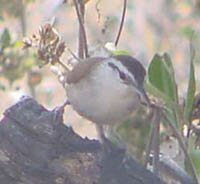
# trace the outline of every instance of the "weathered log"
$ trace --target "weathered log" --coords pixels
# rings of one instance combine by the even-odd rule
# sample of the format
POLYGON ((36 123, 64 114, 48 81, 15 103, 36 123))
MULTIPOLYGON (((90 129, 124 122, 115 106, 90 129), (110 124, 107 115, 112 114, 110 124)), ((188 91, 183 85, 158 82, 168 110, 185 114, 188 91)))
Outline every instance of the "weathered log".
POLYGON ((103 151, 102 146, 97 140, 90 140, 87 138, 83 139, 78 135, 71 128, 64 125, 62 117, 63 113, 63 108, 57 108, 51 111, 47 110, 33 99, 29 97, 23 97, 19 102, 6 110, 3 118, 0 122, 0 183, 5 184, 100 184, 154 184, 159 184, 163 183, 159 178, 132 159, 127 157, 123 151, 116 148, 112 150, 107 154, 103 151))

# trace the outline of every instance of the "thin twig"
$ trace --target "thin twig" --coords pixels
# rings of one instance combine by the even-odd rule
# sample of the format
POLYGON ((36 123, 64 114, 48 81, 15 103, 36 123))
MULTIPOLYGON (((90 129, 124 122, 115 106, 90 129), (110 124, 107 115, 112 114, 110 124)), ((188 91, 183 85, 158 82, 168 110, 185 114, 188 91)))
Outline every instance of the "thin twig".
POLYGON ((22 1, 18 1, 20 2, 21 10, 20 18, 22 31, 22 36, 24 37, 26 34, 27 29, 26 18, 26 6, 23 0, 20 0, 22 1))
MULTIPOLYGON (((195 58, 196 53, 195 50, 193 43, 194 37, 195 32, 193 31, 189 41, 189 45, 190 57, 190 71, 191 69, 191 63, 193 63, 195 58)), ((192 117, 190 114, 190 118, 188 120, 188 125, 187 136, 187 140, 189 140, 191 128, 191 121, 192 123, 191 117, 192 117)))
POLYGON ((153 146, 153 170, 154 174, 159 175, 159 158, 160 150, 159 139, 160 127, 161 113, 160 109, 156 108, 155 107, 154 116, 154 121, 152 122, 154 125, 154 131, 153 129, 154 134, 152 142, 153 146))
POLYGON ((189 155, 185 144, 182 137, 179 133, 176 128, 171 121, 165 114, 164 111, 162 114, 165 119, 165 121, 166 119, 168 123, 173 132, 177 139, 179 143, 179 144, 183 151, 187 160, 188 160, 188 163, 191 170, 191 173, 193 177, 195 184, 198 184, 197 174, 195 168, 191 159, 189 155))
MULTIPOLYGON (((146 153, 144 162, 144 166, 146 169, 148 164, 151 151, 153 139, 154 133, 153 129, 154 131, 154 125, 152 122, 151 124, 149 136, 149 139, 147 140, 149 140, 146 146, 145 153, 146 153)), ((152 118, 151 116, 150 120, 152 118)))
POLYGON ((81 59, 74 54, 72 50, 68 47, 66 47, 68 51, 73 57, 75 59, 78 61, 81 61, 81 59))
MULTIPOLYGON (((85 49, 84 40, 82 28, 80 24, 79 25, 79 32, 78 37, 79 37, 78 41, 79 39, 78 44, 78 56, 81 58, 85 58, 85 49)), ((83 25, 84 25, 85 9, 85 7, 81 0, 80 2, 79 0, 79 11, 83 25)))
POLYGON ((150 104, 151 106, 153 117, 152 115, 151 126, 150 135, 148 145, 146 147, 146 155, 144 165, 146 168, 149 161, 149 158, 151 150, 153 150, 153 170, 156 175, 159 175, 159 153, 160 155, 159 140, 160 125, 161 117, 161 111, 159 107, 152 104, 150 104))
POLYGON ((127 0, 124 0, 124 2, 122 14, 120 24, 119 30, 115 41, 115 46, 117 46, 117 45, 119 41, 119 40, 122 30, 125 18, 127 4, 127 0))
POLYGON ((56 62, 59 63, 68 73, 70 71, 68 67, 62 62, 59 60, 56 62))
POLYGON ((100 2, 100 0, 98 0, 95 5, 95 8, 97 12, 98 18, 98 24, 100 22, 101 14, 99 6, 100 2))
POLYGON ((88 57, 88 52, 87 43, 86 32, 84 26, 84 20, 83 22, 84 15, 81 13, 84 13, 84 5, 82 2, 80 5, 80 11, 79 8, 77 0, 73 0, 74 2, 75 7, 77 16, 79 23, 80 30, 79 33, 79 57, 82 58, 84 57, 82 53, 83 49, 85 53, 85 57, 88 57), (81 45, 82 43, 83 42, 84 47, 81 45), (83 41, 82 39, 81 37, 83 37, 83 41), (81 35, 83 36, 80 36, 81 35))

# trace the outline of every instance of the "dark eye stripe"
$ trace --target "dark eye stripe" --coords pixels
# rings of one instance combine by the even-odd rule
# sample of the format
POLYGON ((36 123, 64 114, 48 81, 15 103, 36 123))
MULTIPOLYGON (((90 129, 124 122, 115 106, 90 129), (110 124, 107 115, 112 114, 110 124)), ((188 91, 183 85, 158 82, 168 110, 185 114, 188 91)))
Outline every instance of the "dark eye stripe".
POLYGON ((114 56, 114 58, 120 61, 122 65, 124 65, 134 77, 136 81, 137 84, 139 85, 143 85, 145 76, 146 74, 146 72, 142 64, 136 59, 130 56, 122 55, 117 55, 119 56, 114 56))
POLYGON ((122 80, 126 80, 127 78, 126 74, 125 73, 120 71, 118 67, 112 63, 108 63, 109 66, 118 71, 119 75, 119 76, 122 80))
POLYGON ((126 80, 127 78, 126 74, 123 72, 119 71, 119 75, 122 80, 126 80))

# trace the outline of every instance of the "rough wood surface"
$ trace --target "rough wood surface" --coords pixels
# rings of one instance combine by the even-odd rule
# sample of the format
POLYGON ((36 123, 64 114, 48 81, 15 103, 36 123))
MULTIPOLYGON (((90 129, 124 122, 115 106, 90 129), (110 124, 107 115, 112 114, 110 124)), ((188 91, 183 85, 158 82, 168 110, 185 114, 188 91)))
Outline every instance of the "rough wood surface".
POLYGON ((104 153, 99 142, 95 140, 83 139, 79 136, 70 128, 64 125, 62 117, 63 113, 63 108, 57 108, 51 111, 38 104, 34 99, 27 97, 23 97, 18 103, 7 109, 2 120, 0 122, 0 183, 5 184, 125 184, 159 184, 163 183, 154 175, 140 165, 134 160, 125 156, 124 152, 116 148, 112 150, 107 154, 104 153))

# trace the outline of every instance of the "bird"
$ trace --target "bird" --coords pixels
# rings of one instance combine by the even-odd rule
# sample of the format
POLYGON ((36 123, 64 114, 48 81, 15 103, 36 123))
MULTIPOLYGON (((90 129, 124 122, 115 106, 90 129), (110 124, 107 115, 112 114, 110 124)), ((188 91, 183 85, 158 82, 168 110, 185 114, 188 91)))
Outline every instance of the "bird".
POLYGON ((121 123, 125 120, 134 112, 138 110, 142 102, 149 104, 149 99, 144 89, 144 81, 146 73, 145 69, 139 60, 133 57, 128 55, 120 55, 112 56, 114 55, 106 57, 93 57, 87 58, 79 62, 74 66, 72 70, 67 73, 66 81, 67 85, 66 86, 67 98, 74 110, 80 115, 96 124, 100 139, 104 140, 106 138, 103 129, 104 125, 113 126, 119 125, 121 123))

